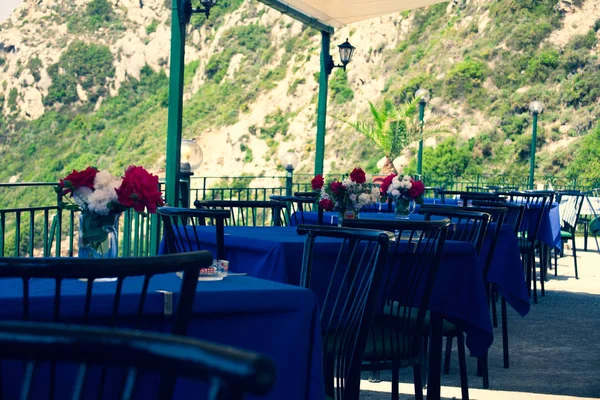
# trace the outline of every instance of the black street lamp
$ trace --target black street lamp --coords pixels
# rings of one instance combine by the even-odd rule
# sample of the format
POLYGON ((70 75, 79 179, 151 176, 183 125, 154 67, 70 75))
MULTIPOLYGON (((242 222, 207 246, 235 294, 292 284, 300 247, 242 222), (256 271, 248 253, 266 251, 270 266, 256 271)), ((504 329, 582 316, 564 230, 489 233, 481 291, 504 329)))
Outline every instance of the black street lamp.
POLYGON ((205 8, 196 7, 195 10, 192 5, 191 0, 184 0, 183 8, 182 9, 184 14, 183 18, 186 24, 190 22, 191 15, 195 14, 204 13, 207 19, 210 13, 210 9, 216 5, 218 0, 200 0, 200 4, 205 8))
POLYGON ((355 47, 351 45, 347 38, 346 41, 338 46, 340 55, 340 59, 341 63, 339 66, 335 64, 332 56, 330 56, 327 67, 327 75, 331 74, 333 68, 342 68, 346 71, 346 65, 351 62, 351 61, 355 47))

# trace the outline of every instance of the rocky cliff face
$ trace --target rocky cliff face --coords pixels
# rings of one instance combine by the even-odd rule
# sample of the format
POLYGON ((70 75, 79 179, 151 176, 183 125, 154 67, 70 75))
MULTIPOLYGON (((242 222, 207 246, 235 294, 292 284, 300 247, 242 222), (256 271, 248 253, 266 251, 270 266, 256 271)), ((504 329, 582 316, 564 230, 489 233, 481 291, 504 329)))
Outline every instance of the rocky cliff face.
MULTIPOLYGON (((494 75, 507 61, 506 53, 534 55, 550 47, 559 53, 578 35, 586 35, 600 17, 600 0, 588 0, 579 5, 563 1, 554 4, 556 16, 541 39, 532 44, 512 44, 511 39, 493 36, 506 26, 490 1, 475 0, 438 6, 433 10, 392 15, 346 26, 334 34, 332 44, 340 43, 348 37, 357 50, 346 76, 332 74, 329 114, 351 120, 366 115, 369 101, 376 103, 384 97, 400 101, 421 85, 431 85, 434 95, 426 112, 435 114, 448 129, 448 134, 428 139, 426 145, 434 145, 448 135, 470 140, 470 151, 484 158, 498 157, 496 170, 500 172, 518 156, 505 156, 501 149, 518 141, 504 128, 507 118, 526 113, 526 105, 515 106, 515 101, 526 102, 540 93, 540 83, 558 95, 569 84, 565 78, 538 80, 537 87, 522 82, 530 67, 526 59, 509 82, 517 89, 506 89, 494 75), (483 76, 470 75, 474 58, 483 76), (477 142, 486 133, 497 146, 477 142), (488 102, 485 108, 476 103, 488 102)), ((313 165, 320 36, 293 20, 255 1, 232 0, 221 2, 225 10, 206 21, 197 16, 188 29, 186 63, 194 66, 186 74, 184 137, 199 139, 205 155, 204 169, 213 175, 270 174, 278 170, 277 155, 292 149, 300 154, 302 171, 310 171, 313 165), (219 104, 207 103, 207 95, 217 99, 216 90, 223 98, 219 104), (256 71, 252 81, 247 71, 256 71)), ((6 123, 1 130, 18 134, 19 121, 37 120, 49 111, 95 113, 110 98, 120 95, 147 68, 168 73, 170 42, 170 0, 27 0, 0 27, 0 107, 6 123), (77 55, 85 52, 86 65, 77 65, 77 55)), ((329 117, 326 168, 333 173, 356 163, 373 164, 382 156, 371 145, 337 119, 329 117)), ((598 99, 596 95, 586 107, 577 107, 573 114, 562 103, 546 126, 556 135, 545 135, 541 144, 548 156, 540 159, 552 166, 552 154, 565 149, 592 126, 598 99), (563 112, 571 113, 572 117, 562 118, 563 112)), ((166 112, 147 113, 158 127, 148 133, 160 139, 150 151, 156 172, 163 168, 166 112)), ((398 159, 400 166, 409 162, 411 149, 398 159)), ((595 41, 584 56, 597 57, 595 41)), ((515 0, 511 4, 521 10, 524 6, 515 0)), ((571 77, 584 68, 575 66, 571 77)), ((548 72, 561 66, 552 64, 548 72)), ((148 129, 140 123, 135 129, 148 129)), ((528 130, 526 123, 517 129, 528 130)))

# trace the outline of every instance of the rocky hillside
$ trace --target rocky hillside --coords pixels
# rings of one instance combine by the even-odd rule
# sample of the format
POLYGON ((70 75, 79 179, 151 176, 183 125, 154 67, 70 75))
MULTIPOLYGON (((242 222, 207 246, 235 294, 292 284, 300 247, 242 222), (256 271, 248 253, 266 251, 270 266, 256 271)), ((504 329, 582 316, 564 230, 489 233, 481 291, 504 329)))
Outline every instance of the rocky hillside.
MULTIPOLYGON (((424 165, 427 172, 457 176, 476 173, 525 174, 528 167, 531 118, 526 109, 531 100, 541 100, 545 106, 537 138, 540 173, 600 179, 597 117, 600 113, 600 74, 597 45, 600 27, 600 0, 569 1, 543 0, 510 0, 506 1, 462 0, 345 26, 333 35, 333 45, 348 37, 357 50, 346 74, 337 69, 331 76, 325 172, 341 172, 359 163, 374 173, 382 153, 334 116, 351 120, 368 117, 368 100, 379 105, 386 99, 403 103, 419 87, 427 87, 433 94, 425 117, 440 119, 449 132, 427 139, 424 165)), ((91 164, 117 172, 130 163, 142 164, 159 173, 164 172, 170 32, 170 0, 28 0, 0 26, 0 153, 0 181, 56 181, 68 171, 91 164)), ((221 0, 209 19, 195 15, 187 32, 184 119, 184 137, 197 139, 205 154, 200 176, 269 175, 279 171, 278 155, 292 149, 301 156, 300 171, 310 172, 313 166, 320 39, 319 33, 253 0, 221 0)), ((414 166, 413 147, 396 160, 398 165, 414 166)))

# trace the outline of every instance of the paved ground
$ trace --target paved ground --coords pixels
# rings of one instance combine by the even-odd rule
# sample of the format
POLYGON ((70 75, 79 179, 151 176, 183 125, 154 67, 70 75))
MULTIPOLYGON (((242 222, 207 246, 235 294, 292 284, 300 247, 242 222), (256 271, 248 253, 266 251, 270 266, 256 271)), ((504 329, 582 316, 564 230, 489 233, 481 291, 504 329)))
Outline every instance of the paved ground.
MULTIPOLYGON (((475 359, 468 359, 470 399, 492 400, 503 399, 511 400, 600 399, 600 255, 595 251, 596 245, 592 238, 588 241, 588 252, 578 251, 579 280, 574 279, 574 265, 570 249, 566 250, 566 257, 558 259, 558 276, 554 277, 554 271, 550 271, 549 280, 546 284, 546 297, 540 297, 537 305, 533 304, 530 313, 523 318, 509 308, 508 321, 511 365, 509 369, 503 369, 501 330, 500 326, 494 330, 496 339, 490 351, 489 359, 490 377, 490 390, 483 390, 481 378, 475 375, 476 364, 475 359)), ((361 399, 370 400, 389 399, 391 390, 390 372, 381 374, 382 383, 369 383, 364 375, 361 384, 361 399)), ((460 383, 456 350, 455 346, 449 375, 442 375, 442 397, 447 399, 460 398, 460 383)), ((401 370, 400 399, 413 399, 412 369, 401 370)), ((582 239, 577 249, 584 248, 582 239)))

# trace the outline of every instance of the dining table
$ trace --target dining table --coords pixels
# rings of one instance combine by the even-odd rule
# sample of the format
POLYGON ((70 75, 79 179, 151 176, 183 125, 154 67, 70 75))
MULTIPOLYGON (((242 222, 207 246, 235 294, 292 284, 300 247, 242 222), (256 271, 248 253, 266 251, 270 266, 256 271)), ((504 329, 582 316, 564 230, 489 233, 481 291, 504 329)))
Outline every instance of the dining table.
MULTIPOLYGON (((275 385, 269 394, 260 399, 324 399, 324 384, 318 298, 310 290, 269 280, 246 276, 228 276, 219 281, 198 282, 192 313, 187 336, 262 354, 273 360, 276 370, 275 385)), ((140 328, 166 333, 170 332, 172 310, 178 299, 182 279, 176 274, 163 274, 151 279, 144 311, 144 323, 140 328)), ((87 282, 69 279, 62 282, 61 323, 81 323, 87 282)), ((34 279, 30 287, 31 321, 51 321, 54 307, 54 280, 34 279)), ((104 325, 111 315, 117 282, 96 282, 94 286, 89 325, 104 325)), ((18 320, 22 318, 22 283, 16 279, 0 279, 0 320, 18 320)), ((144 277, 125 278, 119 313, 118 327, 133 328, 131 321, 136 314, 144 277)), ((10 399, 17 398, 18 382, 24 368, 12 368, 2 365, 4 398, 10 399)), ((196 398, 206 385, 185 380, 178 382, 174 399, 196 398)), ((47 398, 48 374, 36 373, 37 384, 31 398, 47 398)), ((56 399, 68 398, 61 390, 72 382, 73 376, 57 371, 56 399)), ((146 394, 154 390, 154 380, 145 380, 141 391, 135 395, 137 399, 149 398, 146 394)), ((108 391, 120 388, 119 384, 107 385, 108 391)), ((108 392, 104 398, 118 398, 108 392)), ((248 394, 247 399, 260 398, 248 394)), ((94 386, 87 388, 93 392, 94 386)))
MULTIPOLYGON (((436 276, 429 305, 429 309, 463 328, 467 336, 466 344, 474 356, 483 356, 493 342, 492 326, 486 299, 486 289, 482 278, 483 266, 474 248, 470 243, 447 241, 444 248, 441 265, 436 276)), ((300 283, 304 237, 297 234, 295 227, 256 227, 230 226, 225 228, 225 249, 226 257, 229 262, 229 270, 264 279, 296 285, 300 283)), ((330 268, 335 262, 336 252, 331 244, 332 239, 318 239, 315 244, 315 254, 320 255, 313 260, 313 272, 330 268)), ((196 232, 203 250, 216 251, 216 237, 214 227, 208 226, 195 226, 196 232)), ((312 286, 318 298, 323 299, 324 294, 312 286)), ((167 250, 163 241, 159 249, 159 253, 167 250)), ((193 249, 196 244, 190 243, 193 249)), ((188 225, 187 229, 195 229, 188 225)))

